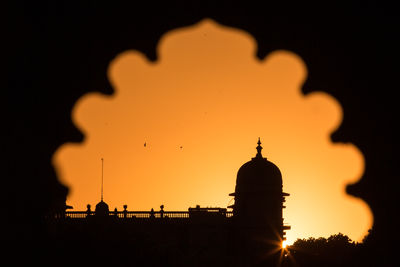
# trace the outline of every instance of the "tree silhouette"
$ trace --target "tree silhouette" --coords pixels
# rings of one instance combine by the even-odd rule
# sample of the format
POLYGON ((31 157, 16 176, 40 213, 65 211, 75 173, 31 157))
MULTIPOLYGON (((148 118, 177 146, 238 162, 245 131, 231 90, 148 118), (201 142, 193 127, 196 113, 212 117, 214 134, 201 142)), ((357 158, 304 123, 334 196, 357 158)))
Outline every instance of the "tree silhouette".
POLYGON ((298 265, 303 266, 348 266, 352 265, 351 256, 359 250, 361 243, 357 243, 351 240, 348 236, 341 233, 337 233, 327 238, 321 237, 317 238, 311 237, 307 239, 297 239, 291 246, 287 247, 290 254, 294 259, 298 265))

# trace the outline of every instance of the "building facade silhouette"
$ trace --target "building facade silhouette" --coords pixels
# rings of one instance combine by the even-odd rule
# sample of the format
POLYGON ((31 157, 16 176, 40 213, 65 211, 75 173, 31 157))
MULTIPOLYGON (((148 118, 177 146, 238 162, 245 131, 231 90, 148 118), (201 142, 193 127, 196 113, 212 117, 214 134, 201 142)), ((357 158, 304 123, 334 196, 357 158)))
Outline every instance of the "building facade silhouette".
MULTIPOLYGON (((282 211, 287 194, 282 191, 282 176, 278 167, 261 155, 262 146, 259 138, 256 156, 242 166, 237 173, 235 192, 230 194, 235 200, 234 204, 226 208, 212 208, 196 206, 185 211, 164 211, 164 205, 160 205, 160 211, 128 211, 126 204, 122 211, 110 211, 108 205, 101 199, 93 212, 89 204, 86 211, 64 211, 54 216, 49 220, 55 242, 63 242, 69 246, 81 246, 81 251, 97 253, 124 253, 128 254, 135 259, 136 263, 141 266, 156 265, 171 266, 255 266, 276 265, 282 255, 282 243, 285 239, 285 230, 289 230, 290 226, 284 225, 282 211)), ((94 264, 93 259, 86 264, 94 264)))

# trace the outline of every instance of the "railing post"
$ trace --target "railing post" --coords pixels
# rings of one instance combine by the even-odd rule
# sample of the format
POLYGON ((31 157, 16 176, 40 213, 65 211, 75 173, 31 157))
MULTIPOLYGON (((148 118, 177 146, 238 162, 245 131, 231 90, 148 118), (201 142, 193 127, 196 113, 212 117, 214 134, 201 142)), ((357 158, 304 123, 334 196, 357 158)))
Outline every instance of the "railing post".
POLYGON ((160 218, 162 219, 164 215, 164 211, 163 208, 164 210, 164 205, 161 205, 160 208, 160 218))
POLYGON ((87 204, 87 211, 86 212, 87 216, 85 217, 89 218, 91 214, 91 205, 89 204, 87 204))
POLYGON ((123 218, 126 219, 127 217, 127 205, 126 204, 122 207, 124 208, 123 213, 123 218))

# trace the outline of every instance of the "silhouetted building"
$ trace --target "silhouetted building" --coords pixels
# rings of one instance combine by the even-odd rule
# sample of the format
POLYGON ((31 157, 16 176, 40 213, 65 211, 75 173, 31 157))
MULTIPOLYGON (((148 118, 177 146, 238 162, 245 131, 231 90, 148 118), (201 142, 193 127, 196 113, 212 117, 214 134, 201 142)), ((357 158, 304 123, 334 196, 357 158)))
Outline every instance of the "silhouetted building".
POLYGON ((289 194, 282 192, 282 176, 278 167, 261 155, 262 146, 259 138, 258 143, 256 156, 242 166, 238 171, 237 176, 235 192, 230 195, 235 197, 235 204, 229 207, 233 207, 233 218, 235 222, 236 230, 236 240, 238 243, 238 251, 244 253, 237 253, 243 255, 245 263, 251 260, 258 261, 264 259, 268 253, 265 252, 279 251, 285 238, 285 231, 291 228, 288 226, 284 226, 282 210, 285 199, 289 194))
POLYGON ((234 196, 235 204, 229 207, 234 211, 229 211, 225 208, 218 208, 196 206, 185 211, 165 211, 162 204, 159 211, 128 211, 126 204, 121 211, 110 211, 101 194, 101 200, 97 205, 93 213, 89 204, 86 211, 65 211, 65 216, 58 216, 56 226, 52 228, 56 239, 67 241, 74 243, 79 242, 83 247, 89 243, 84 242, 88 236, 96 241, 90 244, 92 248, 82 247, 82 252, 84 250, 108 253, 113 250, 119 253, 125 251, 131 255, 140 266, 152 265, 171 266, 253 266, 260 264, 274 264, 281 251, 282 242, 285 238, 285 231, 291 227, 283 225, 282 209, 285 196, 290 195, 282 192, 282 178, 281 173, 277 166, 262 156, 261 152, 262 148, 258 139, 257 155, 238 170, 235 192, 229 195, 234 196))

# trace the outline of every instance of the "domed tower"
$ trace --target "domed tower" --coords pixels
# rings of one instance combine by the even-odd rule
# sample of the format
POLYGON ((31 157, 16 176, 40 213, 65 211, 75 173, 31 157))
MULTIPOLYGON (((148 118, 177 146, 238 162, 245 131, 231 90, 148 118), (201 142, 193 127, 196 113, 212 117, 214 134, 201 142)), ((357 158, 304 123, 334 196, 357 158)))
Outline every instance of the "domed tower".
POLYGON ((96 205, 95 212, 95 216, 98 217, 104 217, 109 215, 109 209, 108 204, 106 204, 101 198, 101 201, 96 205))
POLYGON ((282 191, 282 176, 278 167, 261 155, 262 146, 259 138, 258 143, 256 156, 242 166, 238 171, 235 190, 230 196, 234 196, 233 215, 234 220, 237 227, 237 233, 240 238, 241 248, 246 245, 249 251, 256 253, 257 249, 264 251, 267 249, 273 249, 280 248, 283 240, 285 240, 285 232, 283 231, 291 228, 283 225, 282 209, 284 208, 285 196, 290 195, 282 191))

